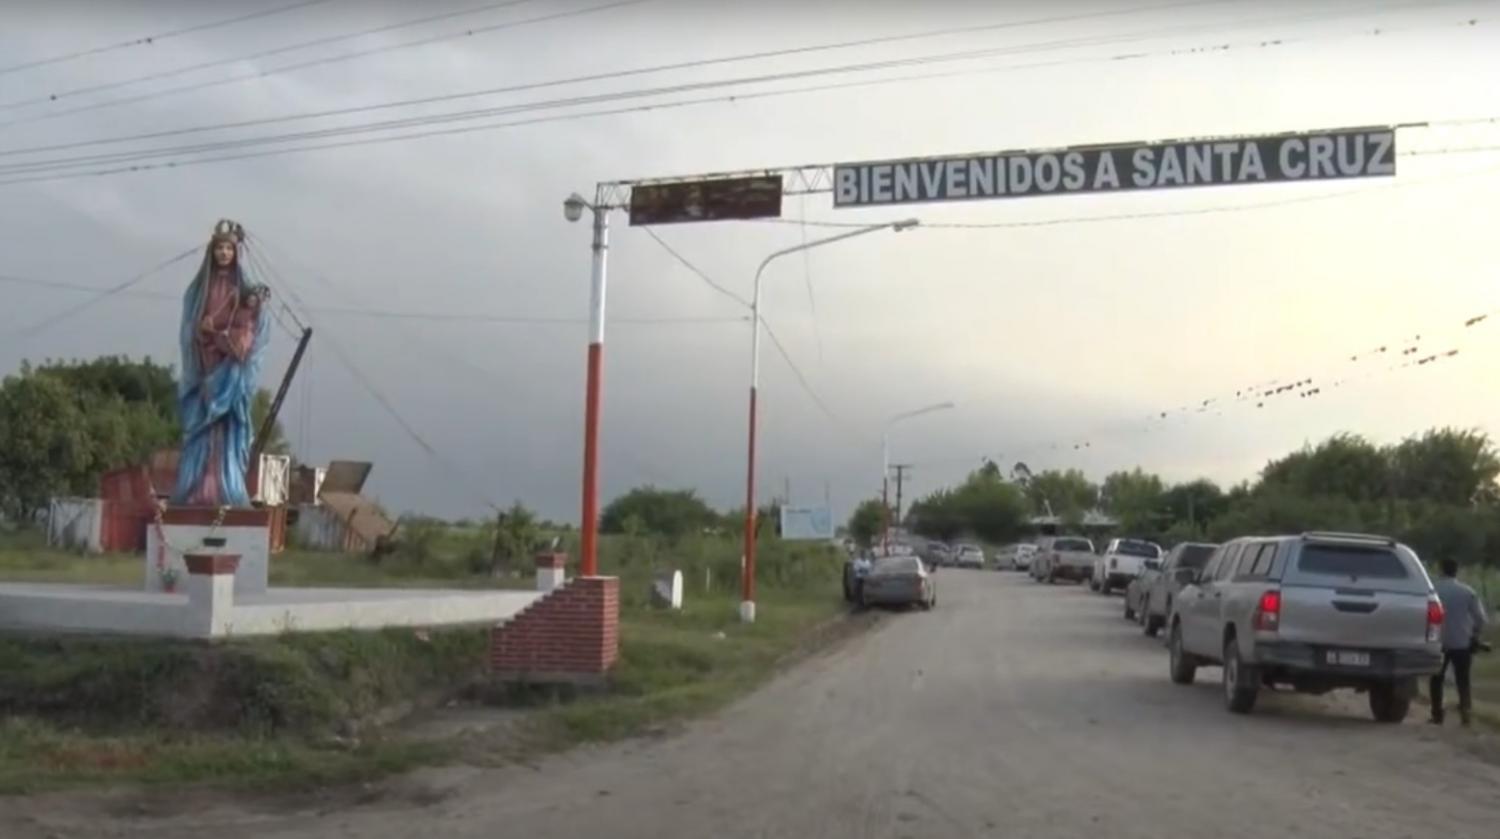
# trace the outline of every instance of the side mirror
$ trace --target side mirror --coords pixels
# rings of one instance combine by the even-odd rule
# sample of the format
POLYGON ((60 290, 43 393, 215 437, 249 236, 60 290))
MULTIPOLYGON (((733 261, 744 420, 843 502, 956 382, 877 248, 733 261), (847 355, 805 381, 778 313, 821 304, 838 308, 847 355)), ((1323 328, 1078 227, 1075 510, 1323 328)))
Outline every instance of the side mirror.
POLYGON ((1148 559, 1144 561, 1144 566, 1147 570, 1156 571, 1160 570, 1161 564, 1159 560, 1148 559))
POLYGON ((1175 578, 1178 583, 1185 585, 1196 583, 1199 578, 1199 573, 1197 569, 1187 568, 1180 568, 1175 573, 1175 578))

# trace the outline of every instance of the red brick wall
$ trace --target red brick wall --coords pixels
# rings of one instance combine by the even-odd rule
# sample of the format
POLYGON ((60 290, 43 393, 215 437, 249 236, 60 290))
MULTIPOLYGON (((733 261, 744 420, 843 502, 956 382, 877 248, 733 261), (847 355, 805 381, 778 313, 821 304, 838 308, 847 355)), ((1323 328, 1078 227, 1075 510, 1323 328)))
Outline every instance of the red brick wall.
POLYGON ((573 578, 491 632, 491 670, 502 677, 555 676, 599 677, 607 673, 617 661, 619 649, 619 579, 612 577, 573 578))

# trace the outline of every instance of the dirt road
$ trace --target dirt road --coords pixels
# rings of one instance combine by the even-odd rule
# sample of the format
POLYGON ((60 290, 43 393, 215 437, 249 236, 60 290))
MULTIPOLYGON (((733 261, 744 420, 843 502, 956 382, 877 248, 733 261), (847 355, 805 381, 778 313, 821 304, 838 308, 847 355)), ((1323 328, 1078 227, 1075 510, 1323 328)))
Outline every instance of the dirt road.
POLYGON ((1409 723, 1395 728, 1373 724, 1360 700, 1267 696, 1253 717, 1230 716, 1221 708, 1216 668, 1200 672, 1200 684, 1187 688, 1168 683, 1164 650, 1121 619, 1121 601, 1075 587, 1038 585, 1016 574, 947 570, 940 573, 938 610, 891 615, 878 629, 798 667, 736 706, 671 738, 573 752, 528 768, 450 771, 425 775, 425 804, 401 798, 325 813, 265 813, 220 809, 157 819, 127 817, 102 825, 94 815, 50 812, 13 821, 23 836, 120 836, 309 839, 313 837, 710 837, 1076 837, 1100 830, 1113 837, 1209 836, 1224 837, 1494 837, 1500 829, 1500 770, 1481 737, 1409 723))

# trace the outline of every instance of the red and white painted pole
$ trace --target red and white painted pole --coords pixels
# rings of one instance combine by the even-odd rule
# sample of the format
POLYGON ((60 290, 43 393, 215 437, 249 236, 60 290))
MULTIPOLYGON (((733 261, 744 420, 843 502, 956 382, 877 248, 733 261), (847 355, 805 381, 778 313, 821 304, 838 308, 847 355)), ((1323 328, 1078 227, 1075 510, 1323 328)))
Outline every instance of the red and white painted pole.
POLYGON ((755 481, 757 445, 757 404, 759 369, 759 349, 762 326, 760 314, 762 275, 769 264, 780 257, 839 241, 888 229, 899 232, 917 226, 916 218, 896 222, 876 224, 773 252, 762 261, 755 275, 751 306, 752 314, 751 379, 749 393, 749 407, 744 554, 742 561, 742 600, 740 606, 741 621, 749 623, 755 621, 755 580, 756 524, 755 481))
POLYGON ((589 335, 587 354, 587 369, 581 515, 580 577, 598 576, 598 457, 602 379, 602 360, 605 318, 608 240, 608 208, 598 204, 590 205, 575 193, 565 203, 565 215, 571 222, 579 219, 585 206, 592 211, 593 227, 589 335))
POLYGON ((758 397, 759 351, 761 324, 759 312, 760 300, 760 272, 757 272, 752 302, 752 342, 751 377, 748 406, 748 440, 744 544, 742 566, 742 598, 739 611, 741 622, 753 623, 755 619, 755 569, 757 514, 755 493, 756 457, 758 422, 758 397))

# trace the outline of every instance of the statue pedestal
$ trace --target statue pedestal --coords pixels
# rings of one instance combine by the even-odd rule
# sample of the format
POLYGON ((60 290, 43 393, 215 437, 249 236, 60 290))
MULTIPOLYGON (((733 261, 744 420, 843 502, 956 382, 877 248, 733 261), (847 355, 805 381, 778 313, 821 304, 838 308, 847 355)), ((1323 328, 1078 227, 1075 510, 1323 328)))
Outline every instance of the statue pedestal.
POLYGON ((271 523, 271 511, 267 509, 243 508, 221 510, 207 507, 169 507, 163 512, 160 522, 148 524, 144 590, 156 592, 168 589, 168 578, 173 590, 186 591, 188 586, 188 567, 184 557, 189 554, 238 555, 240 559, 234 574, 234 592, 246 594, 264 594, 268 587, 271 523))

